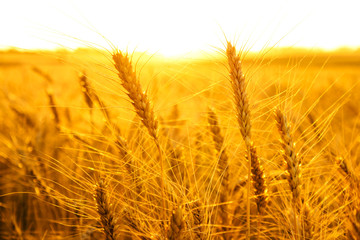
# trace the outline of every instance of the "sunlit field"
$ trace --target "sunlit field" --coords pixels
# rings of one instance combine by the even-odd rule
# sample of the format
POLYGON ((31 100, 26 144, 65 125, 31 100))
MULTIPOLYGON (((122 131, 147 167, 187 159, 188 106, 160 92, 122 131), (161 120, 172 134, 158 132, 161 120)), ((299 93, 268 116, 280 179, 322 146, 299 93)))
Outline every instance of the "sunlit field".
POLYGON ((329 52, 317 50, 286 48, 274 48, 255 53, 242 49, 240 43, 225 42, 212 52, 191 58, 167 58, 157 55, 111 49, 107 51, 92 49, 45 51, 4 51, 0 53, 0 189, 0 239, 171 239, 355 239, 360 239, 359 130, 360 52, 345 49, 329 52))

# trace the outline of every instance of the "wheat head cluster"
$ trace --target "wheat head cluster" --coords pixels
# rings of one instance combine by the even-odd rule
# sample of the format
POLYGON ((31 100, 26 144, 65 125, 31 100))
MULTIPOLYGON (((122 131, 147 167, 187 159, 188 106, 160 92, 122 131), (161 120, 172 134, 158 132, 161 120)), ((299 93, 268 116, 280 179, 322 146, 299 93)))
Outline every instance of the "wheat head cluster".
POLYGON ((1 89, 0 164, 0 186, 1 239, 104 239, 108 240, 163 239, 175 240, 198 239, 297 239, 360 239, 360 186, 357 171, 357 147, 360 141, 356 138, 358 109, 352 105, 348 92, 341 94, 336 84, 328 84, 320 89, 316 83, 320 77, 306 82, 305 72, 312 71, 310 63, 299 71, 288 61, 288 71, 269 69, 276 60, 265 61, 263 57, 253 58, 251 63, 246 65, 246 52, 227 40, 219 59, 205 63, 177 63, 177 68, 195 64, 192 68, 174 71, 166 62, 159 66, 169 70, 160 78, 154 69, 146 74, 147 63, 142 65, 131 54, 116 49, 107 56, 107 65, 101 66, 108 71, 95 76, 90 69, 84 69, 78 77, 58 75, 67 80, 62 82, 39 65, 27 70, 27 82, 39 81, 43 87, 26 91, 26 97, 36 96, 33 106, 42 106, 35 109, 15 93, 7 89, 20 89, 19 82, 1 89), (78 105, 72 105, 59 96, 57 88, 64 83, 62 95, 67 88, 79 89, 68 94, 67 99, 79 99, 78 105), (358 140, 342 143, 338 135, 358 140), (339 113, 345 108, 351 109, 341 118, 339 113), (247 71, 246 67, 252 67, 253 71, 247 71))

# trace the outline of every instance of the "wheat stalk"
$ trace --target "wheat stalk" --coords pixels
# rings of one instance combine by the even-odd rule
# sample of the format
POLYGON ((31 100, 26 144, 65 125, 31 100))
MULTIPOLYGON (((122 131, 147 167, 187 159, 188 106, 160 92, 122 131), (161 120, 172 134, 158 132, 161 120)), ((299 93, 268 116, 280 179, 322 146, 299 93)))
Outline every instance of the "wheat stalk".
POLYGON ((34 72, 38 74, 45 79, 48 83, 52 84, 54 82, 50 75, 46 73, 37 67, 33 67, 32 69, 34 72))

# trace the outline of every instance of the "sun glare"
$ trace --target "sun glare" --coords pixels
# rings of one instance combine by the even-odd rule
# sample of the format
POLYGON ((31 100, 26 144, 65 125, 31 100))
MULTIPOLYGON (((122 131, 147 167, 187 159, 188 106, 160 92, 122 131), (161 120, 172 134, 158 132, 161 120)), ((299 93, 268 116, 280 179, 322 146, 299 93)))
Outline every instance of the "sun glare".
POLYGON ((355 25, 360 22, 360 17, 357 13, 358 5, 356 1, 345 1, 340 4, 332 1, 305 1, 297 2, 281 0, 271 1, 192 1, 188 0, 180 1, 112 1, 108 0, 100 2, 79 0, 79 1, 68 0, 55 2, 51 1, 38 0, 34 1, 8 1, 2 4, 3 12, 0 19, 3 23, 2 34, 0 41, 0 47, 5 48, 10 46, 27 49, 38 48, 53 48, 64 47, 73 49, 80 46, 109 47, 107 40, 116 46, 123 48, 131 46, 137 50, 155 52, 168 56, 180 55, 195 51, 207 51, 212 47, 224 42, 224 35, 230 39, 234 39, 249 48, 257 50, 267 46, 284 46, 319 47, 330 49, 344 46, 358 47, 360 38, 354 29, 355 25), (21 3, 22 8, 16 7, 21 3))

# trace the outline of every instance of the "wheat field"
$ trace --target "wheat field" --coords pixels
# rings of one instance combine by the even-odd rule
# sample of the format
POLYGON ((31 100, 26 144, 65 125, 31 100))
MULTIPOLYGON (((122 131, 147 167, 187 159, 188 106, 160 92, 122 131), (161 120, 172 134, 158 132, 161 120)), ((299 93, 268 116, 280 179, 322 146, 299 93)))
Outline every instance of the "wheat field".
POLYGON ((76 51, 34 52, 9 51, 0 53, 0 183, 0 239, 127 239, 204 239, 360 239, 359 164, 359 109, 360 53, 345 51, 326 52, 301 49, 274 49, 253 54, 231 42, 226 42, 213 53, 192 59, 171 59, 115 49, 104 51, 96 49, 81 49, 76 51))

